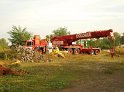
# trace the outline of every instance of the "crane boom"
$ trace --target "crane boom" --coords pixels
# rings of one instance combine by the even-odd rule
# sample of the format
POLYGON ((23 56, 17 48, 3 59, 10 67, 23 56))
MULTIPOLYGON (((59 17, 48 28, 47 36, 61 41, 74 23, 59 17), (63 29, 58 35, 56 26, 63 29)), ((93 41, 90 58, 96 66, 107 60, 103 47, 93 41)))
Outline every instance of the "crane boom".
POLYGON ((72 45, 72 42, 76 41, 80 39, 87 39, 94 38, 107 37, 111 37, 112 35, 113 30, 111 29, 107 30, 105 30, 93 31, 89 32, 91 31, 84 33, 74 34, 62 36, 57 36, 52 39, 53 46, 54 45, 60 45, 58 46, 64 45, 62 46, 68 45, 72 45))

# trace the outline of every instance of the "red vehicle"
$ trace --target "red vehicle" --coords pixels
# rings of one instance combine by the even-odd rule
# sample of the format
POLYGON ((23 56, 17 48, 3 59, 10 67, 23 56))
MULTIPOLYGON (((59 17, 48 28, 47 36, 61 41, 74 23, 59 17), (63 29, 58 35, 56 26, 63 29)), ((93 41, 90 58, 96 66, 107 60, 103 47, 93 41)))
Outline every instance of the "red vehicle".
POLYGON ((26 48, 29 48, 33 50, 41 51, 43 53, 47 52, 46 51, 47 41, 43 39, 42 38, 41 40, 39 35, 34 35, 34 38, 30 40, 27 40, 26 43, 26 48))
POLYGON ((57 36, 52 39, 52 42, 53 46, 57 46, 62 49, 65 50, 67 50, 69 53, 74 54, 72 53, 76 54, 83 53, 87 53, 91 54, 92 53, 96 54, 100 53, 100 48, 92 48, 91 46, 88 48, 84 47, 84 45, 79 44, 81 45, 73 44, 71 43, 74 42, 80 39, 89 39, 93 38, 108 37, 112 37, 113 35, 112 36, 113 30, 111 29, 108 30, 102 30, 90 32, 76 34, 61 36, 57 36))

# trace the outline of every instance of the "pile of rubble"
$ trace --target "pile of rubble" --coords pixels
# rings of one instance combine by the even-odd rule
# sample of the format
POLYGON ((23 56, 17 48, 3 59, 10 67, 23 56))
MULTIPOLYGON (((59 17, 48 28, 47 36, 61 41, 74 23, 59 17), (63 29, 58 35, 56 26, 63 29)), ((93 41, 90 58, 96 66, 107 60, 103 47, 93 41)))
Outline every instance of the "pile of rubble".
POLYGON ((42 60, 43 58, 43 57, 42 53, 41 53, 37 51, 31 50, 33 49, 26 48, 22 46, 18 46, 17 48, 16 46, 14 50, 16 51, 16 59, 18 59, 23 62, 38 62, 42 60))

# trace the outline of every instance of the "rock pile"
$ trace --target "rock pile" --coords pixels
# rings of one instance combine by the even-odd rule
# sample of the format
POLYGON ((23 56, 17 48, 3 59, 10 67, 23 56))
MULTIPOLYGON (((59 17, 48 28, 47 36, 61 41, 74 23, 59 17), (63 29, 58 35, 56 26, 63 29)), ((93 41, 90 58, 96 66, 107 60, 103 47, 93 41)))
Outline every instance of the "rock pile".
POLYGON ((43 57, 42 53, 41 53, 37 51, 35 51, 31 49, 21 46, 17 46, 19 47, 15 47, 16 55, 17 59, 21 60, 23 62, 38 62, 43 59, 43 57))

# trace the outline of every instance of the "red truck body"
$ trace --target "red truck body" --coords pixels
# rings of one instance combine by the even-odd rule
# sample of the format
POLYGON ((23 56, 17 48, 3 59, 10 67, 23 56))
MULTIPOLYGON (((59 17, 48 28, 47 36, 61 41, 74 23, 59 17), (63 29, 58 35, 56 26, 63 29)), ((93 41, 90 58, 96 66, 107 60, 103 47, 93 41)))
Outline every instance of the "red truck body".
POLYGON ((111 29, 107 30, 103 30, 95 31, 90 32, 89 30, 89 32, 76 34, 61 36, 57 36, 52 39, 52 42, 53 46, 57 46, 62 49, 65 50, 66 50, 70 53, 72 54, 72 53, 76 54, 83 53, 91 53, 89 54, 93 53, 96 54, 100 53, 100 48, 92 48, 91 46, 88 48, 86 48, 81 45, 78 45, 74 44, 74 45, 71 43, 80 39, 88 39, 95 38, 108 37, 112 37, 113 30, 111 29))
POLYGON ((39 35, 35 35, 33 39, 29 40, 26 41, 26 48, 29 48, 33 50, 37 50, 42 52, 45 53, 46 51, 47 41, 43 39, 42 38, 41 40, 39 35))

